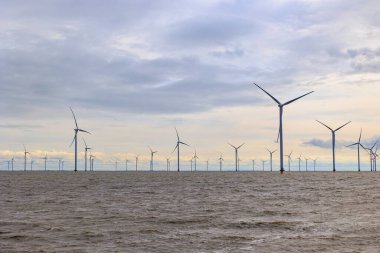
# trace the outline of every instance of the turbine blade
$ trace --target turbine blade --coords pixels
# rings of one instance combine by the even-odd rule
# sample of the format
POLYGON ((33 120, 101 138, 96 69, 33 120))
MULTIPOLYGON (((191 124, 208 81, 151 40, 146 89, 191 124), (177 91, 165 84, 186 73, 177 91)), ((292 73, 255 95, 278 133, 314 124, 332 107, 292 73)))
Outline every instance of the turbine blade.
POLYGON ((177 140, 179 141, 180 140, 178 132, 175 126, 176 136, 177 134, 177 140))
POLYGON ((349 145, 345 146, 347 147, 350 147, 355 145, 359 145, 361 143, 354 143, 349 145))
POLYGON ((86 148, 87 148, 87 145, 84 138, 82 138, 86 148))
POLYGON ((175 151, 178 147, 179 143, 178 145, 178 142, 171 154, 175 152, 175 151))
POLYGON ((310 94, 314 92, 315 91, 310 91, 312 92, 309 92, 303 95, 289 101, 283 104, 283 106, 287 105, 297 100, 310 94))
POLYGON ((269 96, 279 105, 281 105, 281 103, 274 97, 268 92, 261 87, 255 83, 254 82, 255 85, 269 96))
POLYGON ((70 108, 70 109, 72 113, 74 120, 75 120, 76 128, 78 128, 78 126, 76 118, 74 113, 71 107, 70 108))
POLYGON ((90 134, 91 134, 91 133, 85 130, 79 129, 77 130, 83 132, 90 134))
POLYGON ((362 127, 361 129, 359 139, 359 143, 360 143, 362 135, 362 127))
POLYGON ((370 148, 371 152, 372 150, 375 146, 375 144, 376 146, 378 141, 376 141, 372 147, 370 148))
POLYGON ((325 124, 320 121, 316 120, 318 122, 323 125, 327 128, 331 130, 332 131, 334 130, 332 129, 325 124))
POLYGON ((334 131, 338 131, 339 130, 348 124, 352 122, 350 121, 345 124, 334 130, 334 131))
POLYGON ((228 143, 230 146, 236 149, 237 148, 233 145, 229 143, 228 143))
POLYGON ((75 135, 69 147, 71 147, 75 140, 76 133, 75 135))
POLYGON ((180 141, 179 143, 187 146, 189 147, 191 146, 186 143, 180 141))
POLYGON ((239 146, 236 148, 238 149, 244 145, 246 143, 244 143, 239 146))

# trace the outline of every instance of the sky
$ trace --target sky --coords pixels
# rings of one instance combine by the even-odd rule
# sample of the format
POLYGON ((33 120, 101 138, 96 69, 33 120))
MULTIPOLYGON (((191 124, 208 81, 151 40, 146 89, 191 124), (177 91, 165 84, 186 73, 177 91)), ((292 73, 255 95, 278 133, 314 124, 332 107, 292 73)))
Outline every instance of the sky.
MULTIPOLYGON (((278 107, 269 97, 252 84, 256 82, 282 102, 287 101, 310 91, 315 92, 284 108, 284 154, 293 152, 293 167, 297 164, 296 157, 318 158, 318 163, 331 169, 331 132, 314 120, 319 120, 334 128, 352 120, 349 125, 337 132, 337 161, 341 169, 355 169, 357 152, 344 146, 357 141, 362 127, 364 145, 372 145, 378 138, 379 115, 378 104, 380 81, 380 2, 373 0, 299 1, 285 0, 267 1, 227 0, 157 1, 43 0, 35 1, 3 0, 0 12, 0 134, 0 170, 14 156, 21 167, 24 143, 38 169, 43 165, 42 157, 47 153, 51 164, 59 158, 67 160, 67 170, 73 157, 73 147, 69 147, 73 137, 75 125, 69 107, 73 108, 80 128, 90 131, 91 135, 79 134, 79 155, 83 161, 83 136, 100 166, 111 170, 116 160, 122 165, 127 158, 132 166, 136 155, 140 154, 142 167, 147 168, 150 157, 149 146, 158 151, 155 157, 157 167, 164 167, 166 158, 170 157, 174 168, 176 137, 174 127, 178 129, 181 139, 192 147, 181 148, 182 166, 190 166, 189 161, 196 148, 200 166, 204 166, 206 159, 217 169, 219 155, 223 154, 227 168, 232 168, 234 153, 228 142, 235 145, 246 144, 240 149, 241 167, 249 169, 252 165, 251 159, 256 159, 257 169, 261 168, 261 161, 270 159, 266 149, 277 149, 278 107)), ((369 158, 362 150, 363 166, 368 166, 369 158)), ((279 155, 277 151, 274 155, 274 165, 278 169, 279 155)))

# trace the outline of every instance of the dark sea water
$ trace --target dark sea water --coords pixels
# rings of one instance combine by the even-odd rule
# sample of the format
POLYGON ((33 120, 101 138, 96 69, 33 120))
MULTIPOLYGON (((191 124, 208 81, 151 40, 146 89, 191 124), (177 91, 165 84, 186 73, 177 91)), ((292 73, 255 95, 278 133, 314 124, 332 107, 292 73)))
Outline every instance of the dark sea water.
POLYGON ((185 173, 165 172, 144 173, 106 172, 79 173, 63 172, 0 172, 0 252, 380 252, 380 174, 367 172, 363 173, 288 173, 282 176, 278 173, 252 172, 226 173, 208 172, 185 173))

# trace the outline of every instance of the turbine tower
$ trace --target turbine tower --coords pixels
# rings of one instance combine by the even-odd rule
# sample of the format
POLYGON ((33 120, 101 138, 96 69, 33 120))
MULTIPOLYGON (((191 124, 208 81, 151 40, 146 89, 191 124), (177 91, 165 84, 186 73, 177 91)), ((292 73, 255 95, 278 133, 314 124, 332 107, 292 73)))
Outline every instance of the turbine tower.
POLYGON ((370 165, 371 171, 376 171, 374 159, 375 154, 373 150, 375 147, 376 146, 377 148, 377 141, 376 141, 371 148, 368 148, 362 147, 366 149, 370 156, 370 165))
POLYGON ((77 172, 77 137, 78 131, 80 132, 84 132, 90 134, 89 132, 82 129, 79 129, 75 115, 71 107, 70 108, 70 109, 72 113, 75 123, 76 128, 74 130, 75 134, 72 142, 70 145, 71 147, 74 142, 75 146, 75 162, 74 160, 75 165, 74 172, 77 172))
POLYGON ((85 145, 85 173, 87 170, 87 154, 88 150, 90 150, 92 149, 88 147, 84 138, 83 137, 83 141, 85 145))
POLYGON ((266 148, 267 152, 268 151, 270 155, 270 171, 272 172, 273 158, 273 153, 274 153, 278 150, 270 151, 270 150, 266 148))
POLYGON ((310 160, 310 159, 305 157, 306 165, 306 171, 308 171, 308 160, 310 160))
POLYGON ((45 153, 45 157, 42 157, 42 158, 44 161, 44 168, 46 172, 47 170, 47 153, 45 153))
POLYGON ((135 167, 137 173, 138 167, 138 162, 140 154, 136 156, 135 159, 136 163, 135 161, 135 167))
POLYGON ((166 158, 167 166, 167 171, 171 170, 170 169, 170 158, 168 158, 170 157, 166 158))
POLYGON ((90 163, 90 171, 93 171, 92 163, 92 159, 95 157, 90 153, 89 161, 90 163))
POLYGON ((254 83, 256 86, 264 92, 270 97, 278 104, 279 110, 279 127, 280 147, 280 171, 282 175, 284 171, 283 164, 283 132, 282 121, 283 107, 290 104, 299 99, 314 92, 314 91, 309 92, 305 94, 282 104, 278 100, 265 90, 255 83, 254 83))
POLYGON ((220 173, 222 170, 222 163, 224 160, 222 156, 222 154, 221 154, 218 160, 219 160, 220 169, 220 173))
POLYGON ((11 170, 14 171, 14 161, 15 161, 14 157, 12 157, 11 162, 11 170))
POLYGON ((315 173, 316 169, 316 162, 318 158, 314 158, 316 159, 311 159, 313 160, 313 164, 314 168, 313 168, 315 173))
POLYGON ((361 129, 359 137, 358 142, 351 144, 345 147, 349 147, 357 145, 357 149, 358 161, 358 172, 362 171, 361 170, 360 161, 360 146, 362 146, 364 148, 361 143, 362 129, 361 129))
POLYGON ((128 164, 129 160, 127 158, 125 161, 126 168, 125 166, 125 171, 128 171, 128 164))
POLYGON ((151 154, 150 167, 150 171, 153 171, 153 164, 154 158, 154 154, 158 152, 159 151, 153 151, 149 145, 150 152, 151 154))
POLYGON ((254 172, 255 170, 255 159, 252 159, 252 168, 254 172))
POLYGON ((194 168, 196 172, 197 170, 197 159, 200 157, 197 156, 196 149, 193 157, 194 161, 194 168))
POLYGON ((267 161, 263 160, 262 161, 262 170, 265 171, 265 162, 267 161))
POLYGON ((26 164, 27 158, 27 154, 31 154, 28 152, 27 151, 25 145, 23 145, 24 147, 24 171, 26 171, 26 164))
POLYGON ((299 173, 301 170, 300 171, 301 166, 301 159, 302 161, 301 156, 303 155, 301 155, 296 159, 300 162, 298 162, 299 168, 299 173))
POLYGON ((181 141, 179 136, 178 133, 177 129, 175 128, 176 133, 177 137, 177 143, 172 153, 177 149, 177 170, 179 173, 180 169, 180 144, 182 144, 190 147, 189 145, 181 141))
POLYGON ((334 130, 325 124, 317 120, 315 120, 330 130, 332 134, 332 147, 333 163, 333 172, 337 171, 336 170, 335 165, 335 133, 345 126, 351 122, 352 121, 350 121, 339 127, 334 130))
POLYGON ((292 159, 291 156, 293 151, 292 151, 289 153, 291 154, 285 155, 288 159, 288 169, 289 173, 291 168, 290 167, 291 163, 290 165, 292 159))
POLYGON ((237 147, 229 143, 228 143, 233 149, 234 147, 235 153, 235 170, 237 173, 238 169, 238 158, 239 160, 238 155, 238 150, 246 143, 244 143, 237 147))

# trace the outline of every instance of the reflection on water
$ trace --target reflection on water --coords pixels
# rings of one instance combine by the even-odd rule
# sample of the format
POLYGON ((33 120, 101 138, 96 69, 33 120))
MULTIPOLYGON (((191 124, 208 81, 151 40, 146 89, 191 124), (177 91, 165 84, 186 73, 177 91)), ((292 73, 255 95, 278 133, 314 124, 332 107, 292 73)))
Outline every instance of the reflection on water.
POLYGON ((79 173, 61 172, 0 172, 0 252, 20 252, 24 251, 59 252, 360 252, 379 252, 380 246, 380 181, 377 173, 289 173, 282 176, 277 173, 244 172, 234 173, 199 172, 195 173, 157 172, 153 173, 111 172, 79 173))

